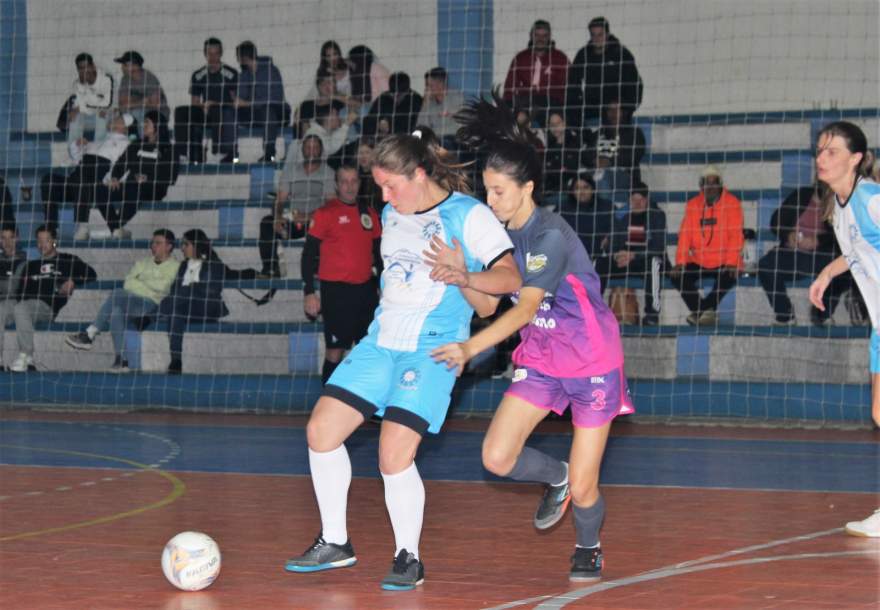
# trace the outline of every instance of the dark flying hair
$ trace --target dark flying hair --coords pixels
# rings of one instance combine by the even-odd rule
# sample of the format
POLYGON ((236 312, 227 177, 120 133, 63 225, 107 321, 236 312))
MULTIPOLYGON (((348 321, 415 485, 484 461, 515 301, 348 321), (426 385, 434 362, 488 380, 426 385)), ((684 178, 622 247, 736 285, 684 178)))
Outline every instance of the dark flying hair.
POLYGON ((474 98, 454 117, 461 125, 457 133, 457 139, 466 146, 475 150, 488 152, 485 164, 486 169, 497 171, 513 179, 521 186, 532 180, 534 184, 534 192, 540 192, 542 179, 542 161, 537 151, 541 146, 540 141, 530 128, 518 126, 514 112, 502 99, 497 86, 492 92, 492 101, 474 98))

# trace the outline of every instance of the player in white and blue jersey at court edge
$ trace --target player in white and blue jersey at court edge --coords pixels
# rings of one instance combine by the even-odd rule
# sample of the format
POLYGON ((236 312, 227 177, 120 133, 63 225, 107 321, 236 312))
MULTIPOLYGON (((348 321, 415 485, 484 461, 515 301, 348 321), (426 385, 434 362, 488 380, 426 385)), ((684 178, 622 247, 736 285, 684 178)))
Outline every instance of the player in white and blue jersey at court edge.
MULTIPOLYGON (((860 128, 850 122, 838 121, 826 126, 818 133, 816 159, 816 178, 831 190, 826 200, 825 218, 832 220, 835 233, 842 255, 823 268, 809 289, 810 300, 819 310, 824 310, 822 296, 833 278, 849 270, 863 296, 872 324, 870 344, 870 368, 872 387, 872 416, 876 425, 880 426, 880 303, 880 186, 869 178, 874 156, 869 149, 865 135, 860 128)), ((845 529, 848 534, 866 537, 880 537, 880 508, 865 520, 847 523, 845 529)))
POLYGON ((322 532, 304 554, 287 561, 287 571, 310 572, 355 565, 356 557, 347 533, 346 514, 351 465, 344 442, 369 416, 383 417, 379 443, 379 466, 384 482, 386 504, 395 537, 395 554, 391 570, 380 585, 387 590, 410 590, 424 580, 424 568, 418 553, 426 493, 414 459, 424 432, 438 433, 447 411, 456 374, 431 358, 431 350, 446 343, 467 340, 473 309, 458 288, 430 279, 431 268, 422 255, 434 237, 461 247, 475 282, 486 276, 504 292, 516 291, 521 284, 508 235, 487 206, 462 192, 468 188, 463 174, 427 127, 408 135, 395 135, 384 140, 376 149, 371 172, 388 205, 383 209, 381 299, 368 333, 333 373, 311 415, 307 429, 311 475, 322 523, 322 532))

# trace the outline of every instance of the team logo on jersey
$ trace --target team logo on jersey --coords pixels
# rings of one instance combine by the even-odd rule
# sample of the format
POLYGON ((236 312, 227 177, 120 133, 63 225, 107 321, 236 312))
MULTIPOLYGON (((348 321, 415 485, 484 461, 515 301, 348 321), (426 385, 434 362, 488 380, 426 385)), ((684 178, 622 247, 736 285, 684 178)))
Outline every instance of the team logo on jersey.
POLYGON ((360 221, 363 228, 368 231, 373 229, 373 221, 368 213, 362 213, 360 216, 360 221))
POLYGON ((415 389, 419 383, 421 375, 417 369, 409 368, 402 373, 399 382, 399 387, 406 389, 415 389))
POLYGON ((438 221, 432 220, 425 225, 422 230, 422 235, 424 239, 429 240, 434 236, 440 234, 442 229, 441 225, 438 221))
POLYGON ((422 264, 421 258, 417 255, 405 249, 401 249, 396 251, 388 257, 383 277, 386 282, 392 282, 398 284, 408 284, 412 278, 413 273, 418 265, 422 264))
POLYGON ((512 379, 513 384, 514 383, 522 381, 526 379, 528 374, 527 369, 523 368, 516 368, 514 372, 512 379))
POLYGON ((547 256, 543 254, 531 255, 531 253, 526 253, 526 267, 527 271, 534 273, 542 270, 547 265, 548 261, 547 256))

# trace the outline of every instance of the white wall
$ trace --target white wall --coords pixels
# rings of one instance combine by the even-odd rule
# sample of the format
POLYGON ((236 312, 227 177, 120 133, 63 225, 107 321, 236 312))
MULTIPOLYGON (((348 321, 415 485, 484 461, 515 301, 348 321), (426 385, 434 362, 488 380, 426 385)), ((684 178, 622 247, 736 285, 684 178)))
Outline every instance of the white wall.
POLYGON ((203 62, 202 43, 208 36, 216 36, 224 42, 224 62, 236 66, 234 48, 241 40, 254 40, 260 54, 271 55, 282 72, 288 101, 296 106, 314 82, 321 43, 334 38, 346 52, 352 45, 367 44, 391 71, 405 70, 416 84, 436 60, 436 2, 432 0, 371 0, 367 3, 354 0, 314 0, 241 2, 236 0, 185 0, 177 2, 158 0, 28 0, 28 131, 53 130, 57 114, 76 76, 73 60, 78 52, 90 52, 101 67, 111 70, 117 81, 122 77, 112 59, 128 49, 138 50, 145 58, 147 67, 159 77, 172 106, 189 102, 187 90, 191 73, 203 62))
POLYGON ((529 28, 536 18, 549 20, 557 47, 572 59, 588 38, 587 24, 591 18, 601 15, 609 19, 611 30, 634 54, 646 87, 639 115, 808 109, 819 103, 825 109, 833 102, 839 107, 876 107, 880 102, 878 34, 880 30, 880 2, 873 0, 505 0, 494 3, 495 81, 502 84, 513 55, 527 46, 529 28))

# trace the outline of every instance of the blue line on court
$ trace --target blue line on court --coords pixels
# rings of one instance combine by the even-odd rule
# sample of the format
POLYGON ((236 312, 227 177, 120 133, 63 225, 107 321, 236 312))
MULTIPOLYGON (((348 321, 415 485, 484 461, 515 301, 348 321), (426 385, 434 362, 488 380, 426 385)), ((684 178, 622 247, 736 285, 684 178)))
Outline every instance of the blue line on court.
MULTIPOLYGON (((880 444, 871 443, 648 437, 611 437, 602 473, 603 484, 845 492, 880 492, 880 444)), ((180 454, 162 466, 170 471, 289 475, 308 475, 308 462, 303 428, 292 428, 233 426, 102 424, 6 421, 0 423, 0 464, 107 468, 106 462, 7 447, 42 447, 115 455, 150 464, 167 453, 167 445, 158 439, 164 438, 181 446, 180 454)), ((426 479, 464 481, 498 480, 482 469, 480 458, 481 432, 448 431, 438 437, 430 436, 423 442, 418 461, 420 471, 426 479)), ((377 476, 378 427, 367 427, 357 432, 347 443, 355 476, 377 476)), ((571 438, 567 435, 536 435, 529 444, 561 458, 566 456, 571 438)))

